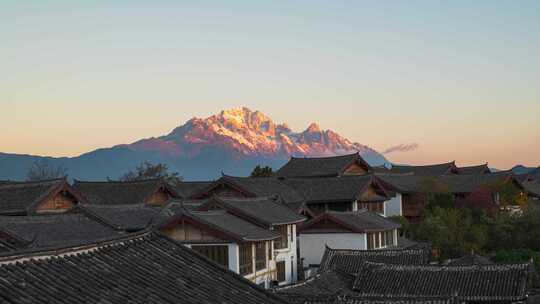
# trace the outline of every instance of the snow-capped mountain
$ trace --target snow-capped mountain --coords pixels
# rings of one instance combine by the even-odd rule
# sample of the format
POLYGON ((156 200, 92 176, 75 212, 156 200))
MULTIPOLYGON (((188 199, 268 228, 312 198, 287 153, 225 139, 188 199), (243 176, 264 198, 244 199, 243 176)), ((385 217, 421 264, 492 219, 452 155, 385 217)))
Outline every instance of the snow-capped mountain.
POLYGON ((330 130, 321 130, 317 123, 312 123, 305 131, 297 133, 292 131, 287 124, 277 124, 269 117, 258 111, 253 111, 245 107, 227 110, 204 119, 198 118, 193 118, 183 125, 174 129, 170 134, 161 137, 141 140, 130 145, 124 146, 135 150, 156 151, 177 156, 194 157, 210 146, 219 149, 226 149, 234 152, 238 158, 249 156, 268 157, 311 156, 324 156, 344 154, 358 151, 376 162, 385 162, 384 158, 374 150, 366 146, 351 141, 330 130))
MULTIPOLYGON (((272 166, 275 170, 282 165, 292 156, 327 156, 358 152, 369 162, 374 165, 384 164, 388 161, 376 151, 364 145, 353 142, 330 130, 323 130, 314 122, 301 132, 294 132, 285 124, 277 124, 263 113, 241 107, 223 111, 218 114, 205 118, 192 118, 183 125, 176 128, 167 135, 140 140, 130 144, 124 144, 97 150, 72 158, 47 158, 50 163, 64 165, 73 178, 98 180, 108 178, 117 178, 143 161, 168 164, 171 169, 178 172, 188 180, 216 178, 222 173, 234 175, 247 175, 253 167, 259 164, 272 166)), ((0 179, 23 179, 32 162, 41 157, 0 153, 0 166, 5 170, 0 170, 0 179)))

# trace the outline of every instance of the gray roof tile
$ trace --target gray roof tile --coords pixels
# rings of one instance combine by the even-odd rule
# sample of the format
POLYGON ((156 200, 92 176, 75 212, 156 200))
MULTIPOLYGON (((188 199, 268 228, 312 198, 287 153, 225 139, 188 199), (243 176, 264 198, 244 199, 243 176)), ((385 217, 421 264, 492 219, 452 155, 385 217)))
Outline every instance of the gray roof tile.
POLYGON ((356 162, 369 169, 371 168, 367 162, 357 153, 339 156, 307 158, 308 157, 300 158, 292 157, 289 162, 277 171, 275 175, 281 177, 322 177, 337 176, 341 175, 348 166, 356 162))
POLYGON ((218 265, 180 244, 155 234, 144 234, 92 246, 81 252, 73 250, 58 252, 45 252, 3 258, 0 267, 0 293, 5 302, 15 304, 35 303, 40 304, 97 303, 120 304, 128 303, 137 304, 175 304, 179 303, 192 304, 200 303, 217 304, 285 304, 285 301, 255 285, 238 275, 218 265))

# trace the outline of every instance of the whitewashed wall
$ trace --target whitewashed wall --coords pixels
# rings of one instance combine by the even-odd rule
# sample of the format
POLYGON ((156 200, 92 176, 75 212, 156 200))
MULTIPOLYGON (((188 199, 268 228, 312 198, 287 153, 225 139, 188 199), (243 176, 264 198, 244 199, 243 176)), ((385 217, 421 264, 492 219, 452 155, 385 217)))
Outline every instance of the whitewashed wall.
POLYGON ((366 234, 364 233, 330 233, 326 234, 323 233, 319 234, 299 234, 300 258, 304 258, 304 266, 311 265, 319 265, 324 253, 326 245, 332 248, 347 249, 352 249, 363 250, 367 249, 366 234))
POLYGON ((289 244, 288 248, 280 249, 274 249, 274 257, 276 262, 285 261, 286 280, 285 282, 281 282, 280 285, 284 285, 294 283, 297 281, 297 246, 296 225, 288 225, 288 234, 289 238, 288 243, 289 244))

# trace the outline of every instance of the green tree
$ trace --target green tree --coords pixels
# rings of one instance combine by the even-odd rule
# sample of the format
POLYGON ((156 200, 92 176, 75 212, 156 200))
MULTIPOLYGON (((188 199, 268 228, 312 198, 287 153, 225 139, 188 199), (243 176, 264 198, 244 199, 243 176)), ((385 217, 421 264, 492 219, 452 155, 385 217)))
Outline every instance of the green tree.
POLYGON ((119 179, 122 181, 133 181, 154 179, 161 178, 172 184, 176 184, 180 182, 183 178, 176 172, 169 172, 168 165, 159 163, 155 165, 147 161, 145 161, 138 166, 133 170, 126 173, 119 179))
POLYGON ((437 179, 432 177, 427 177, 420 182, 420 192, 424 194, 426 199, 428 209, 432 209, 436 207, 447 208, 455 208, 455 199, 453 194, 449 192, 448 186, 437 179))
POLYGON ((520 206, 525 210, 528 201, 527 197, 515 184, 512 179, 502 179, 497 181, 485 184, 491 190, 493 194, 498 196, 498 199, 501 207, 514 206, 520 206))
POLYGON ((415 230, 415 238, 430 241, 434 247, 439 249, 441 253, 440 259, 459 257, 472 250, 481 253, 488 239, 488 233, 487 228, 484 224, 475 222, 470 211, 466 209, 460 209, 435 207, 426 211, 423 222, 418 225, 415 230))
POLYGON ((496 252, 494 258, 494 262, 503 264, 518 263, 524 263, 528 262, 532 259, 534 261, 535 267, 537 272, 540 273, 540 252, 528 249, 501 249, 496 252))
POLYGON ((257 165, 253 170, 250 175, 252 177, 268 177, 272 176, 273 172, 273 170, 271 167, 267 166, 262 167, 259 165, 257 165))

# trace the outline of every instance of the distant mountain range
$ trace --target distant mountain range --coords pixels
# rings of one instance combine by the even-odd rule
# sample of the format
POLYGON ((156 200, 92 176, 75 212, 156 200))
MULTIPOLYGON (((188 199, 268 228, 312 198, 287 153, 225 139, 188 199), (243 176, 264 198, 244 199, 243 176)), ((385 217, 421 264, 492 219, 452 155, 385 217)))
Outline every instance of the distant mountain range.
POLYGON ((143 139, 130 144, 123 144, 86 153, 76 157, 64 157, 58 158, 16 154, 0 153, 0 179, 24 179, 28 170, 34 161, 45 159, 53 166, 61 165, 67 168, 69 177, 86 180, 102 180, 108 177, 114 180, 144 161, 167 164, 172 171, 176 171, 187 180, 210 179, 219 177, 222 172, 232 175, 248 175, 256 164, 268 165, 276 169, 282 165, 292 156, 328 156, 359 152, 371 165, 381 165, 388 162, 384 156, 368 146, 353 142, 330 130, 321 130, 317 124, 313 123, 303 132, 294 132, 285 124, 277 124, 263 113, 243 107, 228 110, 204 119, 195 117, 165 136, 143 139))

